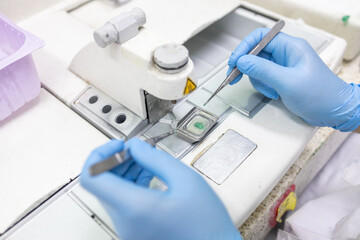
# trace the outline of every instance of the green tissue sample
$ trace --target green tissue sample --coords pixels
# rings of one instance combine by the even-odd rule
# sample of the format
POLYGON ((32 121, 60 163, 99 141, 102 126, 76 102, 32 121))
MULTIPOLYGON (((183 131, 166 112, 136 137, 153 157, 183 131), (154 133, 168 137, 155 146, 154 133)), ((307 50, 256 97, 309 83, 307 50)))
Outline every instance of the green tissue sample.
POLYGON ((210 124, 209 120, 205 118, 202 116, 196 116, 186 125, 186 129, 189 133, 197 135, 203 134, 208 128, 210 124))
POLYGON ((197 122, 193 125, 197 128, 200 129, 204 129, 205 127, 203 123, 201 122, 197 122))
POLYGON ((343 16, 342 20, 344 24, 345 27, 347 24, 348 24, 350 16, 348 15, 344 16, 343 16))

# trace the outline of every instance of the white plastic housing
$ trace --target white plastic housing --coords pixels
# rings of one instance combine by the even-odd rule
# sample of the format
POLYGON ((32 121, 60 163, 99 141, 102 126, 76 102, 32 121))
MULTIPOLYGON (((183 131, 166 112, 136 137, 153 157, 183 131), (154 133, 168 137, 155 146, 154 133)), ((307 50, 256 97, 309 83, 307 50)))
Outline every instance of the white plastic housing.
POLYGON ((345 39, 348 45, 344 57, 347 60, 351 60, 357 56, 360 52, 360 5, 358 0, 349 0, 345 1, 333 0, 304 0, 300 1, 296 0, 247 0, 250 2, 276 12, 285 16, 297 19, 303 19, 306 23, 318 28, 323 29, 340 37, 345 39))

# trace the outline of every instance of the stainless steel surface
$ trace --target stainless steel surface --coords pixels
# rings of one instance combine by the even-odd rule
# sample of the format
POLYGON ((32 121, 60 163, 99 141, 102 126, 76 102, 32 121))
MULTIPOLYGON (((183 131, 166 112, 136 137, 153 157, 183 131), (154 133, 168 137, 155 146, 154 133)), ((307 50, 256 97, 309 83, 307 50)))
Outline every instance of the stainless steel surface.
POLYGON ((167 132, 155 137, 147 139, 144 141, 146 142, 153 146, 153 147, 156 146, 157 143, 166 138, 176 133, 176 130, 172 130, 168 132, 167 132))
MULTIPOLYGON (((186 101, 179 104, 170 112, 162 118, 155 124, 144 133, 144 138, 150 138, 172 130, 177 128, 177 124, 194 106, 186 101)), ((176 135, 172 135, 168 137, 157 143, 157 147, 167 152, 176 158, 180 158, 190 149, 192 145, 184 140, 180 138, 176 135)))
POLYGON ((223 135, 202 155, 193 163, 193 166, 199 171, 216 183, 220 185, 239 167, 241 163, 245 161, 248 156, 255 150, 257 146, 256 144, 240 134, 232 130, 229 130, 223 135))
POLYGON ((153 126, 144 133, 145 138, 153 137, 162 133, 177 129, 176 134, 168 137, 158 142, 157 147, 166 151, 176 158, 181 158, 185 154, 194 146, 193 142, 194 143, 202 139, 208 132, 217 121, 217 117, 210 113, 205 112, 196 108, 190 103, 185 101, 180 104, 173 109, 173 111, 164 116, 160 121, 153 126), (190 135, 186 128, 186 124, 190 122, 194 117, 199 116, 205 116, 206 119, 210 119, 212 125, 207 128, 203 134, 195 135, 190 135), (184 129, 181 127, 184 126, 184 129), (196 110, 194 113, 194 109, 196 110))
POLYGON ((167 100, 160 99, 148 93, 145 93, 147 114, 149 123, 154 123, 158 121, 171 110, 174 106, 174 105, 171 101, 167 100))
MULTIPOLYGON (((175 134, 168 137, 157 143, 157 147, 167 152, 171 155, 176 158, 178 158, 182 157, 185 152, 191 147, 191 144, 180 138, 176 135, 175 134)), ((147 131, 144 133, 144 137, 147 138, 152 137, 157 135, 174 129, 170 124, 159 122, 153 126, 147 131)))
POLYGON ((114 100, 104 93, 93 86, 89 84, 84 91, 72 102, 71 107, 83 117, 107 135, 112 138, 123 139, 127 139, 132 137, 138 134, 141 130, 145 128, 148 124, 147 120, 143 120, 135 114, 114 100), (116 122, 116 118, 120 116, 123 115, 123 122, 119 121, 119 123, 116 122), (91 97, 97 97, 97 101, 91 103, 89 102, 91 97), (110 109, 104 109, 106 105, 112 107, 109 112, 103 110, 108 110, 110 109))
MULTIPOLYGON (((257 55, 281 30, 285 25, 285 23, 283 20, 279 20, 270 30, 265 36, 248 54, 251 55, 257 55)), ((218 88, 213 94, 204 104, 204 106, 216 95, 226 86, 234 80, 240 73, 240 71, 236 68, 234 68, 218 88)))
MULTIPOLYGON (((125 162, 129 160, 130 160, 131 157, 127 149, 124 149, 124 150, 118 153, 116 153, 108 158, 91 166, 89 170, 90 175, 95 176, 104 172, 108 171, 125 162)), ((163 134, 144 140, 148 143, 154 147, 156 144, 158 142, 169 136, 174 134, 176 130, 172 130, 163 134)))
POLYGON ((177 135, 181 138, 190 143, 200 142, 217 122, 218 117, 201 109, 195 106, 188 114, 184 116, 184 118, 179 121, 177 128, 178 128, 177 135), (195 125, 198 124, 198 126, 195 125))

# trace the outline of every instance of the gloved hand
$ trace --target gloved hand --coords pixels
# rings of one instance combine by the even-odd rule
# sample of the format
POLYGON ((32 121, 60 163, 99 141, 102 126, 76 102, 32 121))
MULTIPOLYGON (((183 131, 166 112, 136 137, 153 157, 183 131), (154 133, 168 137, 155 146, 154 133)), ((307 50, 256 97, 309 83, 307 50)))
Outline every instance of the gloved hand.
MULTIPOLYGON (((258 56, 245 55, 268 33, 269 29, 261 28, 255 30, 243 40, 232 54, 229 60, 229 73, 235 66, 243 73, 249 76, 252 84, 257 90, 269 98, 276 99, 280 97, 287 108, 295 114, 301 117, 311 124, 318 126, 328 126, 343 131, 354 131, 360 124, 360 89, 359 85, 353 84, 348 84, 336 76, 324 63, 312 48, 305 40, 297 38, 281 33, 276 36, 264 49, 258 56)), ((230 84, 235 84, 243 76, 241 75, 230 84)))
POLYGON ((138 240, 142 239, 151 240, 169 239, 174 240, 224 239, 229 240, 234 239, 238 240, 242 239, 238 231, 233 224, 224 206, 217 196, 207 184, 204 179, 178 160, 164 152, 157 150, 139 139, 132 139, 125 143, 119 140, 114 140, 98 148, 91 153, 85 165, 80 178, 81 185, 98 197, 110 215, 121 239, 138 240), (103 173, 97 176, 89 176, 89 170, 90 166, 124 149, 124 147, 129 150, 132 160, 127 162, 111 171, 103 173), (165 182, 168 187, 166 192, 150 189, 144 186, 149 181, 149 171, 165 182))

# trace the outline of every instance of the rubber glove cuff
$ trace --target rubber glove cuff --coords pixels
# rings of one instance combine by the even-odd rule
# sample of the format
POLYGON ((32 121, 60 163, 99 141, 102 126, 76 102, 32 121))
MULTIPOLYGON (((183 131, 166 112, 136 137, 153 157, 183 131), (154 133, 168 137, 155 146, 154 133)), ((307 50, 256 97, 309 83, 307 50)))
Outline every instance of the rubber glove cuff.
POLYGON ((349 101, 348 100, 348 104, 354 104, 355 106, 353 109, 353 111, 351 111, 352 115, 349 120, 342 124, 337 126, 333 127, 334 129, 339 130, 343 132, 348 132, 356 130, 360 125, 360 85, 357 85, 352 83, 349 85, 353 85, 354 89, 353 93, 349 101))
POLYGON ((334 129, 339 130, 343 132, 348 132, 356 130, 360 125, 360 105, 356 108, 356 112, 350 120, 345 123, 338 126, 334 127, 334 129))

